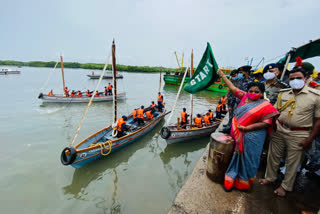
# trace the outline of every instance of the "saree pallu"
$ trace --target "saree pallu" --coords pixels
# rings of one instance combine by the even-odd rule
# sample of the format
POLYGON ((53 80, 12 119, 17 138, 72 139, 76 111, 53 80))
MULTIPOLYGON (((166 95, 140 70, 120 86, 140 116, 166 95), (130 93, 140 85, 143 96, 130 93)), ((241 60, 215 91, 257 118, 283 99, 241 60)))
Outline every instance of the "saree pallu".
POLYGON ((259 165, 261 153, 263 148, 263 146, 267 133, 267 129, 256 130, 244 133, 237 128, 238 125, 247 126, 259 122, 263 122, 272 125, 272 117, 280 113, 266 100, 262 100, 251 103, 241 105, 235 110, 235 115, 232 122, 231 135, 235 141, 235 150, 232 159, 226 172, 224 186, 227 191, 234 187, 241 190, 249 190, 254 181, 259 165))

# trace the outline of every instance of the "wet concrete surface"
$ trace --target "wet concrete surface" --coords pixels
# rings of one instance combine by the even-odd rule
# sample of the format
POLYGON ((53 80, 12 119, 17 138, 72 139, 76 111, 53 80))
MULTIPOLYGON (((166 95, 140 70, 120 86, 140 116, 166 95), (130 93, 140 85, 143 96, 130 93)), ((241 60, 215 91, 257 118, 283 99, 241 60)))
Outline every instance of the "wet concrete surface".
POLYGON ((289 192, 286 197, 280 197, 275 195, 274 190, 280 185, 281 175, 275 183, 268 185, 260 185, 258 181, 264 176, 265 168, 265 162, 262 161, 261 166, 258 172, 255 182, 250 191, 246 192, 235 190, 229 192, 225 192, 222 187, 222 184, 215 183, 208 178, 206 174, 207 160, 209 145, 198 162, 189 178, 178 194, 169 211, 169 214, 217 213, 231 213, 262 214, 267 213, 280 214, 298 214, 302 211, 307 211, 317 213, 320 208, 320 178, 310 178, 304 169, 300 174, 297 175, 295 187, 293 192, 289 192))

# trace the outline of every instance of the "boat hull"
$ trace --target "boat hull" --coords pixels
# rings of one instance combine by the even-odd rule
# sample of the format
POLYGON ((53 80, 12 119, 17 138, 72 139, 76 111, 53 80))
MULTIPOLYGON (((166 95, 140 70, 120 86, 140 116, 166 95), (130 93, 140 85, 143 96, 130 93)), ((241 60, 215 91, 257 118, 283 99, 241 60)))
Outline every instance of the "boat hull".
MULTIPOLYGON (((82 97, 67 97, 60 95, 51 96, 40 94, 39 97, 44 103, 87 103, 90 101, 91 97, 84 96, 82 97)), ((94 102, 98 102, 113 101, 113 96, 111 95, 107 95, 109 96, 104 96, 94 97, 92 101, 94 102)), ((117 94, 117 99, 121 100, 126 98, 125 93, 121 93, 117 94)))
POLYGON ((166 139, 167 144, 171 144, 194 139, 206 136, 208 136, 217 129, 220 123, 221 122, 217 122, 210 126, 199 128, 189 129, 183 130, 185 129, 177 130, 173 130, 170 126, 168 127, 171 133, 170 136, 166 139))
MULTIPOLYGON (((226 94, 228 90, 228 87, 224 84, 226 83, 220 82, 214 82, 214 84, 210 85, 206 90, 212 91, 223 94, 226 94)), ((168 74, 164 75, 164 82, 169 85, 171 85, 180 86, 182 81, 182 76, 177 75, 173 75, 168 74)), ((184 83, 184 85, 189 81, 190 77, 186 77, 184 83)))
MULTIPOLYGON (((99 79, 100 77, 100 75, 86 75, 91 79, 99 79)), ((104 74, 103 79, 111 79, 114 77, 111 75, 105 75, 104 74)), ((123 77, 123 75, 119 74, 115 77, 118 79, 122 79, 123 77)))

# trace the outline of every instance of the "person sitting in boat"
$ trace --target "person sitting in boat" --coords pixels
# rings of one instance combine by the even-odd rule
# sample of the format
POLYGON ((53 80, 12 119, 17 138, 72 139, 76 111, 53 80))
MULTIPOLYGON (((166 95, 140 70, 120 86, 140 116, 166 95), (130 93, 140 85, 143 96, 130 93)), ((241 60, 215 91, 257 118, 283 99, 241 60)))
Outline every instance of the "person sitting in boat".
POLYGON ((71 96, 72 97, 74 97, 76 94, 77 93, 73 90, 72 89, 71 96))
POLYGON ((124 132, 128 130, 126 123, 127 119, 127 117, 126 116, 122 116, 122 117, 118 119, 117 124, 117 132, 118 130, 117 137, 119 138, 125 135, 124 132))
POLYGON ((82 92, 80 91, 78 91, 77 96, 77 97, 81 98, 79 97, 82 97, 82 92))
POLYGON ((107 87, 103 87, 105 88, 104 91, 104 95, 107 96, 108 94, 108 88, 107 87))
POLYGON ((138 108, 135 108, 132 113, 134 122, 137 122, 138 121, 137 116, 138 112, 138 108))
POLYGON ((53 90, 51 89, 48 94, 48 96, 53 96, 53 90))
POLYGON ((188 119, 187 119, 189 115, 187 114, 186 109, 187 108, 183 108, 183 111, 181 113, 181 128, 184 128, 185 129, 187 125, 188 121, 188 119))
POLYGON ((65 87, 65 93, 66 97, 69 97, 69 91, 68 87, 65 87))
POLYGON ((152 110, 150 110, 146 111, 146 113, 147 119, 151 120, 153 117, 152 110))
POLYGON ((154 103, 154 102, 153 100, 150 106, 152 112, 153 114, 156 110, 157 105, 154 103))
POLYGON ((110 82, 108 85, 108 95, 112 95, 112 89, 113 87, 110 82))
POLYGON ((98 89, 95 93, 94 97, 99 97, 99 94, 98 89))
POLYGON ((204 124, 207 126, 209 126, 211 123, 210 118, 210 114, 208 113, 206 113, 203 119, 204 120, 204 124))
POLYGON ((143 125, 144 123, 144 119, 143 121, 144 115, 144 106, 142 105, 140 109, 137 110, 137 117, 138 125, 143 125))
POLYGON ((87 97, 91 97, 92 95, 92 91, 89 91, 89 88, 86 93, 87 93, 87 97))
POLYGON ((159 112, 162 112, 163 104, 163 96, 160 91, 158 94, 158 108, 159 112))
POLYGON ((209 114, 209 118, 210 122, 212 122, 216 119, 213 118, 213 112, 209 109, 207 113, 209 114))
POLYGON ((197 117, 194 118, 194 125, 199 128, 203 127, 202 126, 202 118, 200 114, 197 114, 197 117))
POLYGON ((226 100, 225 96, 224 94, 220 100, 223 107, 223 111, 226 111, 226 104, 227 98, 226 100))
POLYGON ((217 119, 221 119, 221 114, 223 110, 223 106, 221 101, 220 99, 219 103, 216 108, 216 117, 217 119))

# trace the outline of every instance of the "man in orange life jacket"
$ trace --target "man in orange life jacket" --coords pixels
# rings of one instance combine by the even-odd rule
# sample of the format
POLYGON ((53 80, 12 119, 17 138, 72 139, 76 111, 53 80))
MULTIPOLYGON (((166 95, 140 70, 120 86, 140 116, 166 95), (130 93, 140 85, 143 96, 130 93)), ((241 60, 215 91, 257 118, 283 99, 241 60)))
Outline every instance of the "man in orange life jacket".
POLYGON ((199 128, 203 127, 202 126, 202 118, 200 114, 197 114, 197 117, 194 118, 194 125, 198 127, 199 128))
POLYGON ((147 120, 148 118, 149 120, 153 118, 152 110, 150 110, 146 111, 147 120))
POLYGON ((156 110, 157 105, 154 103, 154 102, 153 100, 151 106, 150 104, 151 110, 151 111, 153 114, 156 110))
POLYGON ((144 123, 144 119, 143 121, 144 115, 144 106, 141 106, 141 108, 137 110, 137 117, 138 125, 143 125, 144 123))
POLYGON ((66 97, 69 97, 69 91, 68 87, 65 87, 65 93, 66 97))
POLYGON ((119 138, 123 136, 124 136, 124 131, 127 131, 127 127, 126 124, 127 118, 126 116, 122 116, 122 117, 118 119, 117 124, 117 130, 118 132, 117 137, 119 138))
POLYGON ((79 91, 78 90, 77 97, 82 97, 82 93, 83 92, 79 91))
POLYGON ((92 92, 89 91, 89 88, 86 93, 87 93, 87 97, 91 97, 92 96, 92 92))
POLYGON ((139 121, 137 120, 138 108, 135 108, 132 113, 134 121, 135 122, 139 121))
POLYGON ((221 113, 223 109, 223 106, 221 101, 220 99, 218 106, 217 104, 216 113, 216 117, 217 119, 221 119, 221 113))
POLYGON ((105 96, 109 95, 108 94, 108 88, 107 87, 103 87, 105 88, 104 91, 105 96))
POLYGON ((158 108, 159 112, 162 112, 163 104, 163 96, 159 91, 158 96, 158 108))
POLYGON ((183 111, 181 113, 181 128, 184 128, 185 129, 187 125, 188 121, 188 119, 187 119, 189 115, 187 114, 186 109, 187 108, 183 108, 183 111))
POLYGON ((213 114, 213 113, 209 108, 208 112, 209 114, 209 118, 210 122, 214 121, 213 114))
POLYGON ((108 95, 112 95, 112 89, 113 87, 110 82, 108 85, 108 95))
POLYGON ((99 93, 100 92, 96 91, 94 97, 99 97, 99 93))
POLYGON ((227 100, 224 95, 223 95, 221 99, 220 100, 222 104, 223 108, 223 111, 226 111, 226 102, 227 100))
POLYGON ((48 96, 53 96, 53 90, 51 89, 48 94, 48 96))
POLYGON ((211 124, 210 118, 210 114, 208 113, 206 113, 206 114, 203 119, 204 119, 204 124, 207 126, 211 124))
POLYGON ((72 89, 71 96, 72 97, 74 97, 76 94, 77 93, 73 90, 72 89))

